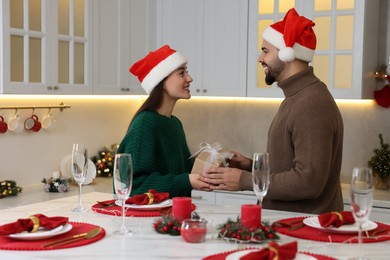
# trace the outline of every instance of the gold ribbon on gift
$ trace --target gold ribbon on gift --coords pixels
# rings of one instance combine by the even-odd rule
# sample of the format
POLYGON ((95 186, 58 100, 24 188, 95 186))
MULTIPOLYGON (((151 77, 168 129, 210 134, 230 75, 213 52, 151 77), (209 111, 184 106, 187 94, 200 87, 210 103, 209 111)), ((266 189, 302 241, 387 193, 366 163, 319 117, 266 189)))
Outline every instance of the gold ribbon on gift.
POLYGON ((28 232, 32 233, 36 232, 39 228, 40 227, 40 223, 39 218, 33 215, 32 215, 29 217, 33 223, 33 229, 30 231, 28 232))
POLYGON ((153 203, 154 201, 154 195, 150 192, 145 192, 147 193, 143 193, 147 195, 149 199, 148 204, 149 205, 153 203))
POLYGON ((341 213, 335 211, 330 213, 333 214, 337 215, 340 221, 342 222, 343 221, 343 217, 341 213))

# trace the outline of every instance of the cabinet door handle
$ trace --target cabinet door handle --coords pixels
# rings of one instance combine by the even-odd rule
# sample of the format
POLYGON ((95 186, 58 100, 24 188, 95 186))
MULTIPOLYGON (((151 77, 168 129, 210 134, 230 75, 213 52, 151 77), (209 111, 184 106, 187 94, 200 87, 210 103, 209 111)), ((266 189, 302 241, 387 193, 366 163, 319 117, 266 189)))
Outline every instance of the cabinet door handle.
POLYGON ((207 93, 207 89, 203 89, 203 93, 207 93))
POLYGON ((60 88, 58 86, 54 86, 53 88, 54 90, 58 90, 60 88))
POLYGON ((48 91, 49 90, 52 90, 54 88, 51 86, 47 86, 48 91))
POLYGON ((204 197, 200 196, 191 196, 193 200, 194 199, 196 200, 200 200, 204 197))
POLYGON ((196 89, 196 92, 199 93, 201 91, 198 89, 196 89))

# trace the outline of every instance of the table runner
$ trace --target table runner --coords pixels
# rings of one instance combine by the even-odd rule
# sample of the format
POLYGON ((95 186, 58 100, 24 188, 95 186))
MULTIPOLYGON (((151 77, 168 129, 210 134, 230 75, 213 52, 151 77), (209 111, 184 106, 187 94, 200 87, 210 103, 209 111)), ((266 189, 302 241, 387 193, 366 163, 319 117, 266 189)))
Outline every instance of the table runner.
MULTIPOLYGON (((225 260, 228 255, 232 253, 234 253, 238 251, 252 249, 259 249, 260 251, 260 248, 255 248, 247 247, 249 248, 240 249, 219 253, 205 257, 203 260, 225 260)), ((307 255, 312 256, 319 260, 337 260, 334 258, 322 255, 314 254, 306 252, 303 252, 299 251, 298 253, 307 255)))
MULTIPOLYGON (((358 243, 358 234, 349 234, 331 233, 327 232, 311 227, 304 225, 303 227, 295 230, 289 230, 290 227, 277 227, 276 230, 278 233, 298 238, 309 240, 325 242, 346 243, 358 243)), ((377 235, 375 238, 368 238, 363 231, 363 243, 369 243, 385 241, 390 240, 390 236, 389 232, 390 230, 390 226, 382 223, 376 222, 379 226, 374 230, 369 232, 371 233, 386 227, 388 231, 377 235)), ((302 220, 307 217, 300 217, 296 218, 290 218, 278 220, 277 222, 288 223, 292 222, 297 223, 297 221, 302 220)))
POLYGON ((99 234, 95 237, 88 239, 84 239, 76 241, 72 243, 61 246, 55 247, 43 247, 44 244, 74 235, 82 233, 87 232, 99 226, 86 223, 74 222, 68 222, 73 226, 70 231, 60 235, 44 239, 38 240, 17 240, 10 238, 6 235, 0 236, 0 250, 19 250, 24 251, 31 250, 35 251, 40 250, 51 250, 68 248, 77 247, 93 243, 105 237, 106 232, 103 228, 99 234))
MULTIPOLYGON (((121 216, 122 211, 121 206, 114 205, 115 201, 116 200, 107 200, 93 205, 91 209, 95 212, 106 215, 121 216), (108 205, 112 205, 114 206, 104 206, 104 204, 108 205)), ((163 214, 170 214, 171 212, 172 206, 168 207, 154 210, 152 210, 132 209, 128 208, 125 210, 125 216, 128 217, 159 217, 163 214)), ((196 207, 193 203, 192 206, 191 210, 193 211, 197 208, 196 207)))

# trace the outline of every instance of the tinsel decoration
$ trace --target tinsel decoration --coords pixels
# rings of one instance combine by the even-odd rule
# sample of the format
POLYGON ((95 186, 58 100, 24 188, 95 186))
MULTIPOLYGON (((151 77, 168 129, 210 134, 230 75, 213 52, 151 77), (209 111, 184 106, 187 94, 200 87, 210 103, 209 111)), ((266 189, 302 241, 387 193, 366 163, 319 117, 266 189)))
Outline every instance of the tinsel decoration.
POLYGON ((61 193, 66 192, 69 190, 71 179, 67 179, 55 178, 51 177, 49 178, 43 178, 42 183, 44 183, 43 189, 47 192, 59 192, 61 193))
POLYGON ((98 156, 96 156, 92 157, 92 161, 93 161, 96 167, 97 175, 97 177, 112 177, 113 175, 113 169, 115 154, 117 150, 118 146, 118 144, 113 144, 109 149, 106 145, 103 149, 98 152, 98 156))
POLYGON ((382 134, 379 134, 380 144, 380 149, 375 149, 374 152, 375 154, 368 163, 368 166, 371 168, 375 175, 383 181, 386 181, 386 179, 390 174, 390 155, 389 144, 385 143, 384 143, 383 139, 382 134))
POLYGON ((227 222, 219 226, 218 231, 218 237, 226 240, 230 242, 241 243, 262 243, 271 240, 276 240, 280 238, 276 233, 275 228, 269 225, 268 221, 262 221, 262 226, 258 228, 248 228, 242 225, 241 221, 239 216, 235 222, 229 218, 227 222))
POLYGON ((15 181, 11 180, 5 180, 0 182, 0 199, 10 196, 16 196, 17 194, 22 192, 22 188, 18 186, 17 185, 15 181))

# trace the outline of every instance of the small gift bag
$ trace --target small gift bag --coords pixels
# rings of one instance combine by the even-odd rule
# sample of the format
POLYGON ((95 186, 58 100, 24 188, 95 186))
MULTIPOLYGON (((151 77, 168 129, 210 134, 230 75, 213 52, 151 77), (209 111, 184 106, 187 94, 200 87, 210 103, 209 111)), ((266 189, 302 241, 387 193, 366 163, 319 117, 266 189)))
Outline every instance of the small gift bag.
POLYGON ((220 166, 227 167, 228 165, 227 160, 232 158, 234 154, 230 152, 223 149, 220 143, 217 142, 212 145, 205 143, 200 143, 200 149, 189 158, 192 158, 196 157, 191 173, 192 174, 198 174, 203 175, 211 167, 222 167, 220 166))

